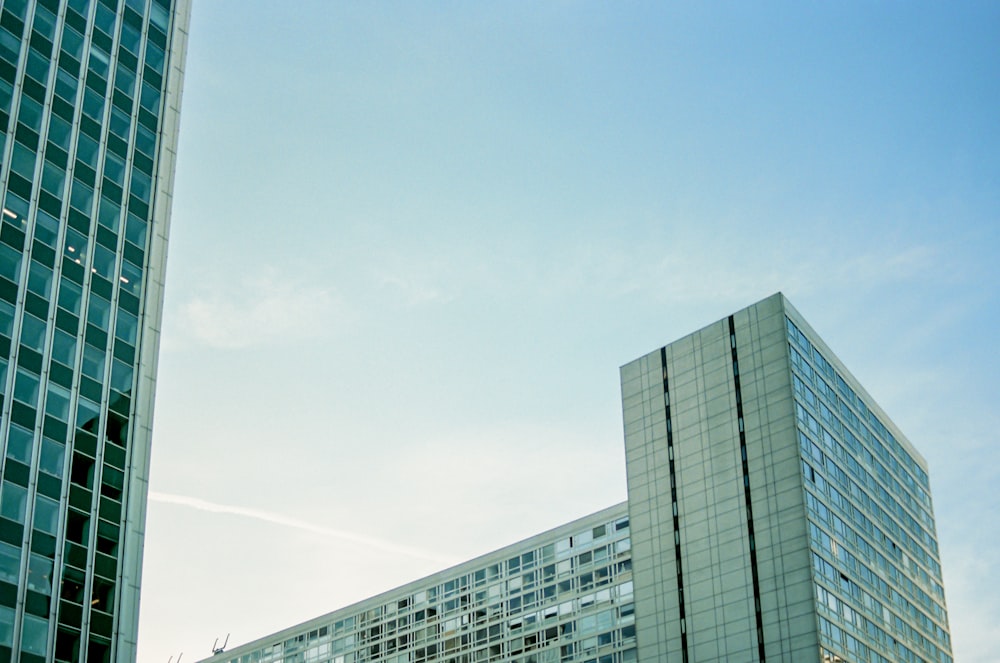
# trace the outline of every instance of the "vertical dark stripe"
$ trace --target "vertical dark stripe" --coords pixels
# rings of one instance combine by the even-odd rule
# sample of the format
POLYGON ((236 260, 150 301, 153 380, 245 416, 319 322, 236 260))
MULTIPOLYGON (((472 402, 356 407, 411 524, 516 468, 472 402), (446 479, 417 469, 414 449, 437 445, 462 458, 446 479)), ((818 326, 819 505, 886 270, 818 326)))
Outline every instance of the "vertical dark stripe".
POLYGON ((672 516, 676 569, 676 575, 681 633, 682 663, 689 663, 686 617, 680 539, 678 496, 675 475, 675 465, 668 375, 666 359, 666 351, 665 347, 660 350, 663 383, 664 403, 666 422, 671 497, 672 516))
POLYGON ((738 422, 740 450, 749 542, 749 549, 754 597, 754 605, 756 624, 758 654, 760 663, 765 663, 765 654, 758 570, 748 464, 748 456, 747 452, 739 367, 736 343, 734 317, 729 315, 728 322, 730 336, 731 352, 738 422))

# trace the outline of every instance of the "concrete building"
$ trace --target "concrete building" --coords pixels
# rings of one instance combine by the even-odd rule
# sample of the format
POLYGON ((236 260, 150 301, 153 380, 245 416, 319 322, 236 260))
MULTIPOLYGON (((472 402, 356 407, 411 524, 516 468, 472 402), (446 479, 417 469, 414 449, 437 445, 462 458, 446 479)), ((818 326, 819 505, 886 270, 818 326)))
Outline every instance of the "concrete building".
POLYGON ((2 393, 0 517, 0 661, 134 661, 146 504, 150 438, 167 244, 189 0, 1 0, 0 11, 0 387, 2 393))
POLYGON ((621 663, 632 661, 952 662, 926 462, 781 294, 777 294, 621 367, 628 491, 628 502, 386 593, 212 657, 211 663, 399 663, 497 661, 513 663, 621 663))

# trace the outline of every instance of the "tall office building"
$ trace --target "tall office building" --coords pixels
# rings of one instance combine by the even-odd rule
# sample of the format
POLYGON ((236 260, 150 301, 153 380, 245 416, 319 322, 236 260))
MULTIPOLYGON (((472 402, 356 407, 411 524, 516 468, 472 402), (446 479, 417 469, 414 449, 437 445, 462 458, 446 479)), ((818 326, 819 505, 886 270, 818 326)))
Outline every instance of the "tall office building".
POLYGON ((424 579, 212 657, 211 663, 466 663, 480 661, 512 663, 616 663, 764 661, 834 663, 950 663, 952 659, 925 461, 780 293, 621 367, 628 489, 628 502, 424 579))
POLYGON ((952 660, 926 463, 892 422, 782 295, 778 294, 628 364, 621 368, 639 655, 641 661, 935 661, 952 660))
POLYGON ((189 6, 187 0, 1 0, 0 5, 0 191, 0 363, 2 474, 0 493, 0 661, 134 661, 147 489, 150 438, 171 196, 189 6))

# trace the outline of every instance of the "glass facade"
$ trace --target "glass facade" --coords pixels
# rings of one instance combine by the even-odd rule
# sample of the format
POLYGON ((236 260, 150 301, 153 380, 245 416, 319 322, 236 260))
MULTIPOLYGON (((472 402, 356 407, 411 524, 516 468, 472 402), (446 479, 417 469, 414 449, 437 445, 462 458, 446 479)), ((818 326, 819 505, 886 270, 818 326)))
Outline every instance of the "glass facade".
POLYGON ((134 659, 148 467, 149 436, 176 131, 188 3, 171 0, 3 0, 0 4, 0 160, 0 372, 2 467, 0 490, 0 661, 105 661, 134 659))
POLYGON ((952 657, 927 472, 885 424, 865 396, 858 393, 824 355, 790 319, 787 323, 795 400, 822 647, 826 658, 877 663, 928 661, 951 663, 952 657))
POLYGON ((621 504, 538 536, 277 634, 218 655, 212 660, 229 663, 399 663, 501 661, 513 663, 626 663, 636 661, 631 549, 627 504, 621 504))

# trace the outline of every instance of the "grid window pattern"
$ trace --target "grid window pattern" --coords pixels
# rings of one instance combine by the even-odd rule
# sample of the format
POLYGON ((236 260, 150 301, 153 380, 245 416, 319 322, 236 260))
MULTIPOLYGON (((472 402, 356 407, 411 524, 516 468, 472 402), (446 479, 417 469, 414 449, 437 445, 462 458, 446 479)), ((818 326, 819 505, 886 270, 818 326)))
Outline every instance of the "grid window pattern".
POLYGON ((893 661, 950 663, 952 659, 937 543, 926 472, 847 380, 791 320, 787 321, 792 378, 822 650, 827 658, 878 663, 893 661))
POLYGON ((0 3, 0 386, 3 485, 0 494, 0 624, 0 660, 108 661, 119 658, 118 641, 135 638, 135 592, 123 559, 136 520, 127 514, 132 468, 143 465, 149 437, 136 431, 150 424, 137 384, 141 375, 153 376, 142 351, 144 328, 160 311, 146 311, 147 288, 159 288, 163 265, 150 257, 166 239, 149 229, 165 217, 152 185, 173 162, 162 163, 162 147, 177 140, 165 131, 166 64, 177 8, 185 0, 14 0, 0 3))

